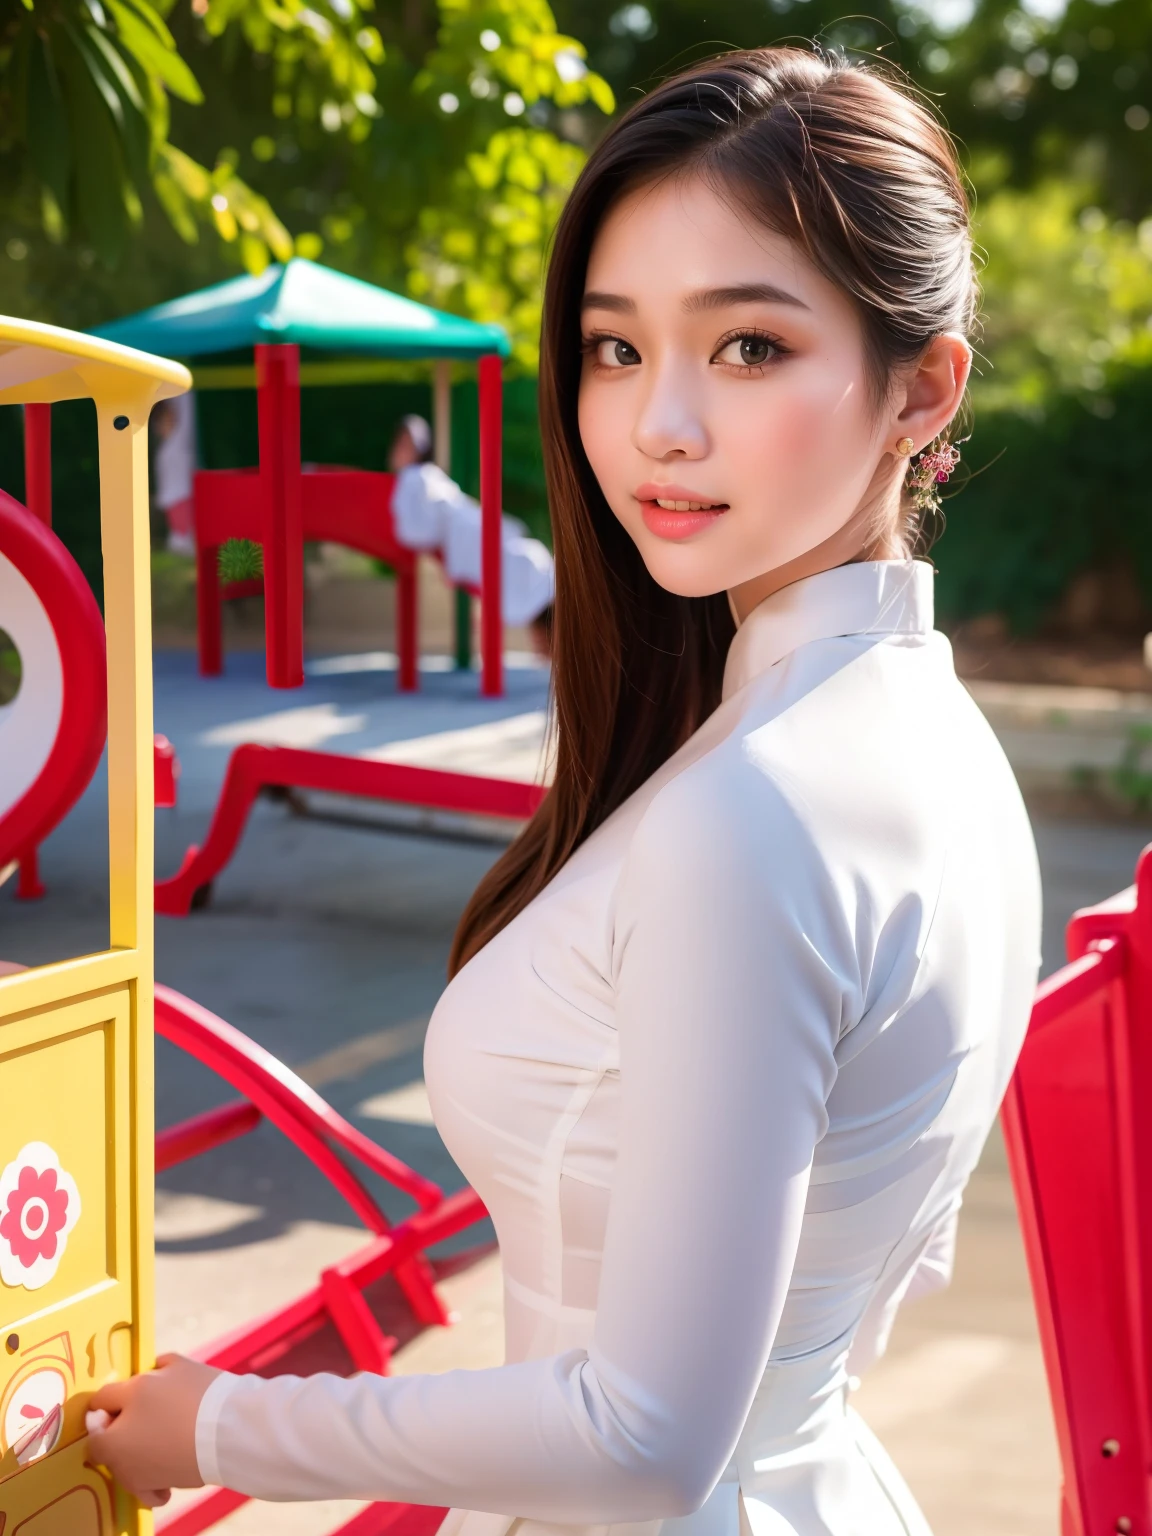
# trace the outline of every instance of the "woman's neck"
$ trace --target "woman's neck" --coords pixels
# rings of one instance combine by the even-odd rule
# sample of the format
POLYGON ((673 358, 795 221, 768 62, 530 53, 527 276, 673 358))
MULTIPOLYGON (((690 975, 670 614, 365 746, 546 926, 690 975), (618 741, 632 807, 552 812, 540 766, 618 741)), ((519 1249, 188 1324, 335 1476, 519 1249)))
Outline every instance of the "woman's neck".
POLYGON ((885 518, 882 532, 877 535, 875 509, 862 508, 839 530, 827 540, 793 560, 729 589, 727 595, 733 618, 738 628, 754 608, 781 589, 807 577, 849 563, 879 560, 900 560, 910 558, 900 539, 898 517, 885 518))

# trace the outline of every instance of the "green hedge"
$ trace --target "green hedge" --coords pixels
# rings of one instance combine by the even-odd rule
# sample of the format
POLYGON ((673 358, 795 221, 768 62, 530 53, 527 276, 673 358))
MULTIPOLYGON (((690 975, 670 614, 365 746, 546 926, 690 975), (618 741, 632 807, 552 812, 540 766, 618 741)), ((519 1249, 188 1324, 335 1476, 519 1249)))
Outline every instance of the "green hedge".
MULTIPOLYGON (((945 624, 991 612, 1003 614, 1017 634, 1033 632, 1078 572, 1128 557, 1152 608, 1152 366, 1117 373, 1092 408, 1071 397, 1058 400, 1041 422, 1003 412, 979 414, 965 460, 975 473, 946 505, 947 529, 935 548, 939 613, 945 624)), ((392 427, 405 412, 431 413, 430 389, 422 384, 387 384, 305 389, 302 404, 302 449, 305 459, 384 468, 392 427)), ((94 412, 90 402, 55 407, 53 440, 54 524, 99 593, 100 573, 94 412)), ((505 399, 505 506, 547 538, 547 521, 533 379, 510 380, 505 399)), ((256 462, 256 411, 252 391, 204 391, 199 398, 202 456, 208 468, 256 462)), ((461 382, 453 391, 453 469, 465 488, 476 493, 478 470, 475 385, 461 382)), ((20 409, 0 407, 0 486, 23 497, 20 409)))
POLYGON ((932 552, 939 570, 937 597, 939 613, 946 623, 987 613, 1002 613, 1016 634, 1033 633, 1079 571, 1113 565, 1118 557, 1130 561, 1148 605, 1152 608, 1152 367, 1117 371, 1106 392, 1086 402, 1074 397, 1059 398, 1039 421, 1005 412, 977 415, 972 441, 964 451, 973 476, 945 505, 948 526, 932 552))

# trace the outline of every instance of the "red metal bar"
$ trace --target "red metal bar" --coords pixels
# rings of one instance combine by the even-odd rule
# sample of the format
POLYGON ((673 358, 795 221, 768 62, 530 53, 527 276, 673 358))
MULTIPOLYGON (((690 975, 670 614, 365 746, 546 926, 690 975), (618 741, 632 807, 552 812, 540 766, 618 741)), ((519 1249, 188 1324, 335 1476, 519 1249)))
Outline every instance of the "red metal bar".
MULTIPOLYGON (((446 1198, 436 1210, 418 1213, 383 1235, 377 1236, 331 1269, 361 1290, 408 1260, 486 1218, 486 1207, 473 1189, 466 1188, 446 1198)), ((253 1367, 259 1357, 288 1338, 305 1337, 323 1322, 326 1312, 325 1296, 319 1285, 292 1302, 240 1327, 194 1352, 194 1357, 222 1369, 237 1370, 253 1367)))
POLYGON ((263 1118, 261 1111, 250 1102, 242 1101, 228 1104, 193 1117, 158 1132, 155 1138, 155 1171, 159 1173, 186 1160, 248 1133, 259 1125, 263 1118))
POLYGON ((329 792, 463 813, 526 820, 534 814, 546 790, 537 784, 383 762, 309 750, 248 744, 238 747, 230 758, 220 796, 204 845, 190 847, 177 874, 155 884, 155 912, 173 916, 187 915, 199 893, 207 889, 233 855, 255 799, 263 788, 273 785, 329 792))
POLYGON ((388 1375, 392 1354, 398 1341, 395 1337, 383 1334, 360 1290, 344 1276, 333 1268, 321 1273, 321 1290, 326 1308, 356 1368, 382 1375, 388 1375))
POLYGON ((352 1126, 292 1070, 251 1039, 201 1005, 160 983, 155 986, 155 1032, 187 1051, 239 1091, 308 1156, 324 1172, 371 1232, 388 1233, 391 1225, 375 1200, 332 1150, 333 1142, 374 1172, 404 1192, 424 1210, 436 1209, 443 1201, 442 1190, 352 1126))
POLYGON ((334 1532, 331 1536, 434 1536, 448 1511, 444 1508, 418 1505, 377 1503, 360 1512, 334 1532))
POLYGON ((481 693, 485 696, 502 696, 504 692, 503 670, 502 561, 502 363, 499 355, 481 357, 478 367, 481 528, 481 646, 482 660, 481 693))
POLYGON ((174 808, 177 804, 180 769, 179 759, 171 742, 166 736, 158 733, 154 735, 154 803, 157 808, 174 808))
POLYGON ((38 847, 33 847, 18 857, 18 873, 16 895, 18 900, 34 900, 42 898, 46 893, 46 888, 40 878, 39 870, 38 847))
POLYGON ((398 689, 402 692, 415 691, 418 687, 418 581, 415 565, 409 569, 398 569, 396 573, 396 627, 398 662, 398 689))
POLYGON ((1029 1037, 1100 995, 1124 974, 1125 952, 1123 946, 1109 941, 1105 947, 1087 954, 1065 966, 1038 986, 1029 1025, 1029 1037))
MULTIPOLYGON (((197 531, 197 629, 200 676, 219 676, 223 668, 221 586, 218 567, 219 549, 216 544, 200 544, 197 531)), ((201 477, 197 475, 195 481, 197 488, 197 517, 199 509, 199 484, 201 477)))
POLYGON ((243 1371, 274 1347, 289 1339, 303 1338, 321 1326, 326 1315, 323 1295, 318 1285, 291 1303, 268 1313, 191 1352, 192 1357, 224 1370, 243 1371))
POLYGON ((254 348, 257 374, 260 477, 264 522, 263 538, 267 681, 273 688, 294 688, 303 683, 303 518, 300 452, 299 348, 291 344, 259 344, 254 348))
POLYGON ((24 411, 25 503, 29 512, 50 528, 52 521, 51 404, 25 404, 24 411))
POLYGON ((249 1501, 248 1496, 226 1489, 206 1488, 177 1513, 158 1516, 155 1523, 156 1536, 197 1536, 249 1501))

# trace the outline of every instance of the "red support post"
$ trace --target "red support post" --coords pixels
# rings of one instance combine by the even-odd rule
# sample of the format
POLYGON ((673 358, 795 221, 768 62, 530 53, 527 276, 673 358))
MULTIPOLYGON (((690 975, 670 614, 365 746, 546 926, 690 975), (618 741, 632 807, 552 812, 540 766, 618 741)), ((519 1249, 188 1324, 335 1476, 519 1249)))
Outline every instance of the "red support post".
POLYGON ((257 378, 261 492, 263 497, 263 541, 267 682, 273 688, 293 688, 303 684, 303 518, 300 449, 299 347, 292 344, 258 344, 255 348, 257 378))
POLYGON ((223 669, 221 595, 218 563, 219 549, 217 545, 202 545, 197 543, 197 581, 196 585, 199 670, 201 676, 219 676, 223 669))
POLYGON ((490 697, 498 697, 504 694, 502 648, 502 549, 501 532, 502 504, 502 362, 498 355, 480 358, 478 369, 481 529, 481 645, 482 661, 481 694, 490 697))
POLYGON ((34 846, 19 856, 18 869, 17 898, 21 900, 38 900, 46 894, 46 889, 41 880, 39 872, 38 848, 34 846))
POLYGON ((28 511, 50 528, 52 521, 51 409, 51 404, 25 404, 24 410, 25 502, 28 511))
POLYGON ((415 565, 409 570, 396 570, 396 624, 398 663, 398 687, 401 692, 416 691, 418 686, 418 571, 415 565))

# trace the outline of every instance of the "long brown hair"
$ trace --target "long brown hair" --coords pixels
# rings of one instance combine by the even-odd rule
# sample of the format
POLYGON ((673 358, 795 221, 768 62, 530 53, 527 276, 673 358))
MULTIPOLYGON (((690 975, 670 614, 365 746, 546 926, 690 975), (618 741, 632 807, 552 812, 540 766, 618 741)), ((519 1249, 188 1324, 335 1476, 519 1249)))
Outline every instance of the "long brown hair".
POLYGON ((719 703, 724 661, 734 629, 726 595, 682 598, 658 586, 604 499, 582 447, 576 418, 581 365, 580 309, 590 248, 607 211, 628 191, 671 175, 699 174, 759 222, 797 242, 813 264, 854 302, 861 318, 869 377, 879 405, 895 369, 915 361, 935 335, 971 327, 975 304, 968 207, 951 141, 929 109, 873 68, 792 48, 773 48, 725 55, 668 80, 626 113, 591 154, 558 223, 545 289, 539 401, 557 572, 553 643, 556 748, 554 784, 531 822, 481 882, 461 918, 449 963, 452 975, 537 895, 581 843, 692 734, 719 703))

